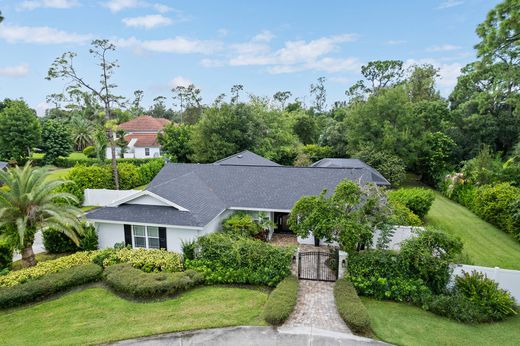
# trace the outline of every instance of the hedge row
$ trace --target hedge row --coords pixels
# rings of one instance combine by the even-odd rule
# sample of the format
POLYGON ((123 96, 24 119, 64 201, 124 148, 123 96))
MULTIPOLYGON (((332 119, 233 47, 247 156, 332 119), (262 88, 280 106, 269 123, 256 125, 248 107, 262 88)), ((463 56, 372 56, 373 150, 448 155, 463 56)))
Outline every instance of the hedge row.
POLYGON ((435 198, 435 194, 432 190, 423 188, 402 188, 400 189, 391 191, 388 193, 388 197, 391 202, 396 202, 401 204, 405 206, 409 209, 416 215, 423 219, 431 207, 435 198))
MULTIPOLYGON (((61 157, 56 159, 54 165, 61 168, 70 168, 79 165, 90 166, 110 163, 110 160, 108 159, 102 162, 96 158, 90 158, 74 159, 61 157)), ((130 163, 135 165, 140 166, 149 162, 153 160, 157 160, 157 158, 138 159, 132 158, 118 158, 117 161, 119 163, 130 163)), ((47 165, 43 158, 32 158, 31 160, 34 166, 42 166, 47 165)))
POLYGON ((361 301, 354 287, 349 281, 343 279, 337 281, 334 285, 334 295, 337 308, 340 315, 345 322, 354 333, 364 335, 371 335, 370 321, 368 313, 365 307, 361 301))
POLYGON ((293 311, 297 302, 298 288, 299 287, 297 278, 291 275, 281 281, 275 289, 271 293, 264 308, 264 317, 265 321, 273 325, 280 325, 287 320, 287 319, 293 311))
POLYGON ((146 273, 127 264, 119 264, 108 267, 105 271, 104 276, 107 284, 117 292, 137 298, 155 298, 163 296, 170 296, 179 293, 179 292, 203 283, 204 279, 202 275, 196 271, 190 270, 184 272, 170 273, 165 272, 161 273, 146 273))
POLYGON ((147 273, 158 272, 179 272, 183 270, 182 259, 180 255, 176 253, 167 251, 163 249, 159 250, 150 250, 141 248, 135 249, 124 248, 120 249, 107 249, 98 251, 96 255, 93 258, 93 262, 106 268, 112 265, 123 263, 131 264, 133 267, 147 273))
POLYGON ((5 308, 18 306, 27 303, 37 301, 68 288, 99 280, 103 271, 101 267, 90 263, 69 268, 60 272, 55 273, 51 273, 38 279, 30 281, 11 287, 0 288, 0 308, 5 308))

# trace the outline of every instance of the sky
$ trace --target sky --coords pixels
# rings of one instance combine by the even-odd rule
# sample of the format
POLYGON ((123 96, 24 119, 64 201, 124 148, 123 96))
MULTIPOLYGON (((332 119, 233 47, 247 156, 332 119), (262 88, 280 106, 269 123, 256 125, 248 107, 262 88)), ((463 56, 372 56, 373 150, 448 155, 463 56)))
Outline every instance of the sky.
POLYGON ((61 80, 46 81, 45 76, 54 59, 68 51, 76 52, 75 67, 86 80, 94 84, 99 81, 99 73, 89 52, 90 41, 99 38, 110 39, 118 47, 112 56, 120 65, 113 78, 118 87, 115 93, 130 98, 137 89, 144 90, 144 105, 150 105, 156 96, 166 96, 169 104, 173 103, 171 88, 192 83, 201 89, 204 102, 209 103, 222 92, 230 95, 229 89, 235 84, 244 85, 244 95, 271 96, 277 91, 288 90, 305 102, 310 103, 309 86, 321 76, 326 77, 327 104, 346 99, 344 92, 360 78, 360 67, 371 60, 402 59, 406 65, 430 63, 439 68, 441 77, 437 85, 443 95, 447 97, 454 86, 461 67, 475 59, 474 45, 478 42, 475 28, 499 1, 491 0, 283 0, 226 0, 212 1, 180 0, 176 1, 154 0, 34 0, 14 1, 0 0, 0 10, 5 18, 0 27, 0 98, 23 98, 42 115, 47 107, 46 95, 65 91, 66 82, 61 80))

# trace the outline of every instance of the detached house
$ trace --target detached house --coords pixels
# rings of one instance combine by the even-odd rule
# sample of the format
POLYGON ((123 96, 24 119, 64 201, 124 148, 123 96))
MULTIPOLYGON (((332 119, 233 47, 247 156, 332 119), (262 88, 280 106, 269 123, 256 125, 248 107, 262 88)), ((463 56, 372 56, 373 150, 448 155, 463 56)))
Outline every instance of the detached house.
MULTIPOLYGON (((118 128, 125 131, 124 139, 128 144, 123 156, 126 158, 152 158, 161 156, 160 145, 157 136, 163 129, 166 125, 171 123, 168 119, 162 118, 155 118, 151 116, 140 116, 127 122, 120 124, 118 128)), ((110 148, 107 148, 106 153, 106 158, 111 158, 111 153, 110 148)), ((120 149, 116 147, 117 156, 121 157, 120 149)))
POLYGON ((287 218, 295 202, 304 195, 317 195, 324 189, 332 191, 341 180, 348 179, 360 184, 373 183, 380 185, 389 185, 388 181, 371 167, 355 165, 348 166, 344 161, 337 167, 294 167, 282 166, 247 150, 211 164, 197 164, 167 163, 146 189, 116 201, 109 205, 87 213, 88 220, 94 223, 98 232, 100 248, 112 247, 117 243, 125 243, 134 247, 153 248, 164 248, 170 251, 180 252, 182 242, 219 230, 222 221, 235 211, 246 211, 251 213, 266 212, 277 227, 270 232, 288 232, 287 218))

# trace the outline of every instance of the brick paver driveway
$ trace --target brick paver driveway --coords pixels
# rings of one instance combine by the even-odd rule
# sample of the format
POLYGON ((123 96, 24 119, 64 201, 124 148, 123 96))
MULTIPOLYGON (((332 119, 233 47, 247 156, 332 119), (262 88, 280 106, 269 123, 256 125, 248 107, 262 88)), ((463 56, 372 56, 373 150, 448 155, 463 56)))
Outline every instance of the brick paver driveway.
POLYGON ((286 327, 308 327, 345 333, 352 333, 342 319, 337 311, 333 294, 333 282, 300 280, 299 284, 298 301, 295 310, 283 326, 286 327))

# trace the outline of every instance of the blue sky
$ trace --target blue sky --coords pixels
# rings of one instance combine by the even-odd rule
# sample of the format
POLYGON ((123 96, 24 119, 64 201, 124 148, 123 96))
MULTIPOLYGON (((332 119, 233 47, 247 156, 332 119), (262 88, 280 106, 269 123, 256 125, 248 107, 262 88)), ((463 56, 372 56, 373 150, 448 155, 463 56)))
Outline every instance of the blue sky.
POLYGON ((329 0, 321 1, 299 0, 218 1, 104 0, 40 0, 12 1, 0 0, 0 9, 6 18, 0 26, 0 98, 23 98, 41 114, 45 107, 45 95, 63 91, 65 82, 44 80, 51 62, 65 51, 78 52, 77 68, 89 80, 96 82, 98 73, 88 52, 90 41, 95 38, 109 38, 119 47, 114 55, 121 64, 113 80, 119 85, 117 93, 129 98, 136 89, 144 90, 146 106, 150 104, 153 98, 160 95, 171 98, 171 86, 193 83, 201 89, 204 101, 209 103, 220 93, 228 94, 232 84, 243 84, 246 92, 267 97, 280 90, 290 90, 294 96, 308 101, 309 85, 322 75, 327 78, 328 103, 345 99, 344 91, 360 77, 360 66, 371 60, 386 59, 399 59, 408 63, 431 63, 440 68, 441 77, 438 86, 444 96, 449 95, 461 67, 475 58, 473 47, 477 40, 475 28, 498 1, 492 0, 363 0, 329 0))

